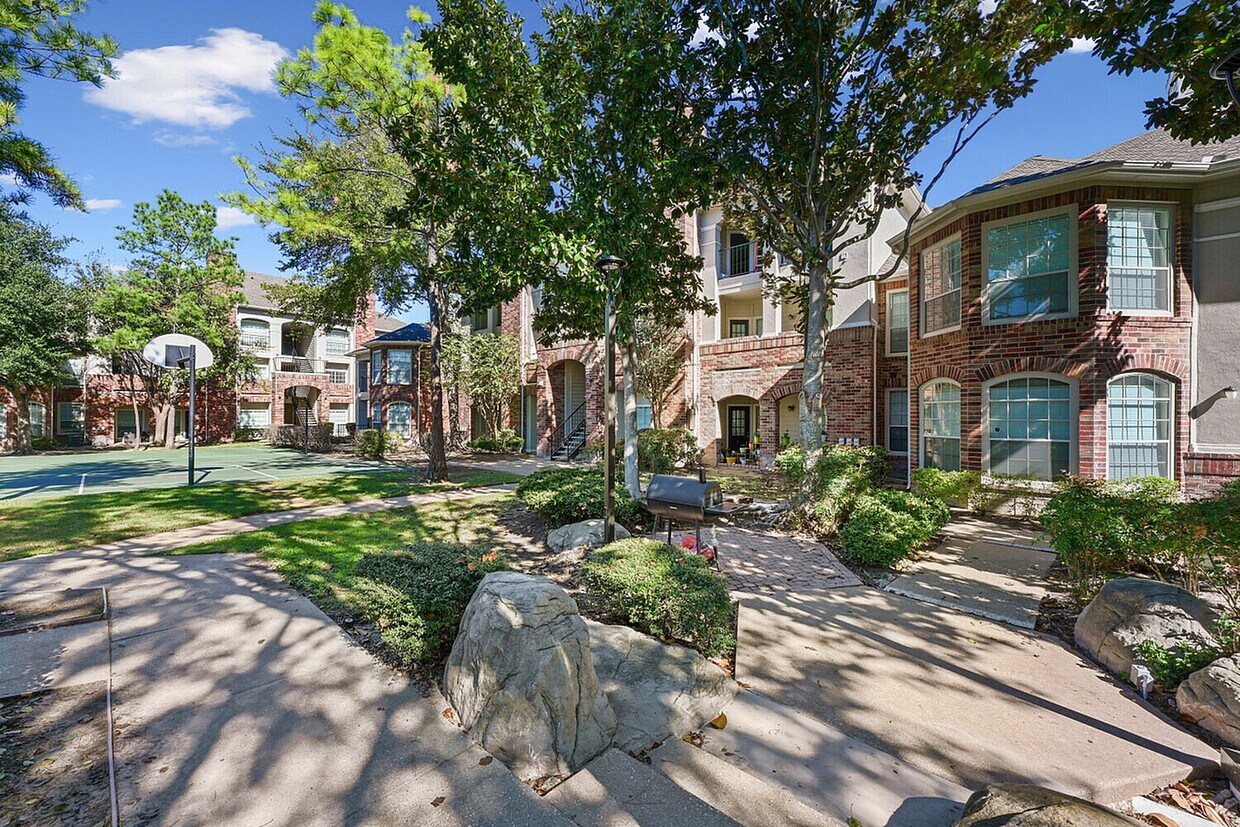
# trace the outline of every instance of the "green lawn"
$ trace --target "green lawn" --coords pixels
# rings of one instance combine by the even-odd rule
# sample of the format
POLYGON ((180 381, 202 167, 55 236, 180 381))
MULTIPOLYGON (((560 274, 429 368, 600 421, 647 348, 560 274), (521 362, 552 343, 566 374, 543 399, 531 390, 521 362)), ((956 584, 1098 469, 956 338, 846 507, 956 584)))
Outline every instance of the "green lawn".
POLYGON ((509 492, 492 492, 450 501, 439 501, 411 508, 302 521, 233 536, 225 540, 185 547, 171 553, 177 555, 211 553, 258 553, 267 560, 297 588, 314 595, 349 605, 348 596, 352 569, 365 553, 398 551, 413 541, 439 541, 466 544, 482 543, 493 534, 496 521, 516 500, 509 492))
MULTIPOLYGON (((415 482, 412 473, 407 471, 351 474, 265 482, 208 485, 52 498, 0 507, 0 561, 114 541, 251 514, 301 507, 342 503, 420 493, 517 482, 521 477, 501 471, 480 470, 462 473, 451 483, 428 484, 415 482)), ((295 532, 304 522, 289 526, 295 532)))

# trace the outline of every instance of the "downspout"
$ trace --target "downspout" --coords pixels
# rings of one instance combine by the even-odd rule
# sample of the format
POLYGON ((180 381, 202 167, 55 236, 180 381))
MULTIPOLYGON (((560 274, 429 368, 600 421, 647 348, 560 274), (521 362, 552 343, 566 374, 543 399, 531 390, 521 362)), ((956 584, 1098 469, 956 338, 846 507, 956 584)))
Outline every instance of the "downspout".
MULTIPOLYGON (((909 421, 906 463, 906 489, 911 491, 912 485, 911 477, 912 471, 913 452, 912 409, 914 404, 921 405, 919 396, 915 399, 912 394, 911 377, 912 334, 911 327, 911 307, 908 314, 910 319, 909 332, 909 341, 906 356, 906 387, 908 395, 907 417, 909 421)), ((918 457, 920 454, 920 408, 919 410, 918 432, 917 437, 918 457)), ((911 269, 908 280, 908 294, 911 298, 911 269)))

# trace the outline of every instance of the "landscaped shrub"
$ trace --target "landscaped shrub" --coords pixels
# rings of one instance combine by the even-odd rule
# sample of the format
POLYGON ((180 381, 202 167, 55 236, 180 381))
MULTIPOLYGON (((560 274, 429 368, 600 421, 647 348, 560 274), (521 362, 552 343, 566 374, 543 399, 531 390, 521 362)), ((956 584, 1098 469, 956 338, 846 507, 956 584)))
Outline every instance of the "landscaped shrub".
POLYGON ((804 450, 798 445, 792 445, 777 453, 775 460, 775 466, 779 472, 783 474, 790 487, 795 490, 800 488, 806 477, 806 456, 804 450))
MULTIPOLYGON (((561 468, 540 471, 528 476, 517 486, 516 495, 554 528, 588 519, 595 519, 604 517, 604 475, 600 468, 561 468)), ((615 493, 615 508, 617 521, 629 528, 640 528, 648 523, 648 517, 639 504, 634 501, 622 485, 617 485, 615 493)))
POLYGON ((392 439, 395 435, 390 432, 378 429, 369 428, 358 431, 356 438, 354 452, 358 457, 376 459, 382 459, 387 451, 392 447, 392 439))
POLYGON ((492 434, 485 435, 468 441, 467 447, 476 451, 492 453, 511 453, 520 449, 524 443, 524 439, 513 429, 502 429, 492 434))
POLYGON ((926 543, 936 531, 948 522, 950 515, 945 504, 940 500, 897 491, 879 490, 859 497, 840 533, 845 552, 851 558, 865 565, 891 568, 912 551, 926 543))
POLYGON ((592 552, 584 565, 585 580, 590 591, 601 600, 606 609, 640 630, 656 636, 680 641, 710 657, 722 655, 735 646, 733 609, 726 579, 712 569, 702 556, 654 540, 631 538, 610 544, 592 552))
POLYGON ((268 434, 268 429, 264 427, 237 427, 233 433, 233 442, 248 442, 261 441, 266 439, 268 434))
POLYGON ((982 487, 981 473, 965 471, 945 471, 933 468, 920 468, 913 471, 912 476, 914 491, 920 494, 936 497, 950 504, 962 508, 970 507, 977 491, 982 487))
POLYGON ((455 544, 421 542, 400 553, 373 553, 364 555, 353 569, 349 605, 380 628, 383 640, 402 663, 430 662, 446 655, 456 635, 466 606, 485 574, 509 568, 497 553, 455 544))
POLYGON ((1191 674, 1208 666, 1223 655, 1220 651, 1211 647, 1196 646, 1180 647, 1170 650, 1157 641, 1151 640, 1143 640, 1136 647, 1136 653, 1149 669, 1164 691, 1170 691, 1174 689, 1191 674))
POLYGON ((656 474, 671 474, 699 467, 701 459, 701 451, 694 433, 686 428, 648 428, 638 431, 638 457, 639 467, 644 471, 656 474))
POLYGON ((43 451, 56 450, 62 446, 52 437, 44 435, 32 435, 30 440, 32 449, 36 451, 43 451))

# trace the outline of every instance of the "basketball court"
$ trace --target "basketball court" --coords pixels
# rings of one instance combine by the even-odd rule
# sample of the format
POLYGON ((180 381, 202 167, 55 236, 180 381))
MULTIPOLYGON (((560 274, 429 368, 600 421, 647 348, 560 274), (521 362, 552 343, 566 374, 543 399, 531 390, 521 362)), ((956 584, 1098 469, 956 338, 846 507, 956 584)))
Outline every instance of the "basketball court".
MULTIPOLYGON (((0 457, 0 504, 35 498, 182 486, 187 483, 187 449, 149 448, 141 451, 123 450, 61 454, 0 457)), ((198 447, 196 451, 195 475, 196 483, 257 482, 352 473, 393 470, 394 466, 344 455, 306 454, 290 449, 274 448, 261 444, 198 447)))

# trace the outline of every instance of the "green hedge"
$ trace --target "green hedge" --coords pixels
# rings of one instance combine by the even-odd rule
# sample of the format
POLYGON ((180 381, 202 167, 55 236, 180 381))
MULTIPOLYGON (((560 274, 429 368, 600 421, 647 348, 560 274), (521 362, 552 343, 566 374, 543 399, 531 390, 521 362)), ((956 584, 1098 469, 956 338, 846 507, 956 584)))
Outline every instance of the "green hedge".
MULTIPOLYGON (((540 471, 526 477, 516 488, 517 496, 554 528, 589 519, 601 519, 604 515, 604 477, 602 469, 588 468, 563 468, 540 471)), ((648 517, 639 504, 632 499, 622 484, 618 482, 615 493, 616 520, 630 529, 642 527, 648 523, 648 517)))
POLYGON ((475 451, 491 453, 510 453, 518 451, 524 445, 524 439, 513 429, 501 429, 495 433, 486 435, 467 441, 467 447, 475 451))
POLYGON ((599 598, 607 609, 638 629, 656 636, 680 641, 710 657, 723 655, 735 646, 733 609, 726 579, 712 569, 702 557, 654 540, 631 538, 610 544, 591 553, 584 566, 585 579, 590 592, 599 598))
POLYGON ((487 573, 507 569, 506 563, 495 553, 486 553, 467 546, 422 541, 399 553, 373 553, 364 555, 353 569, 349 605, 380 628, 383 640, 402 663, 430 662, 446 656, 457 633, 464 610, 481 580, 487 573))
POLYGON ((686 428, 649 428, 638 431, 638 455, 639 467, 644 471, 655 474, 670 474, 689 469, 697 469, 701 460, 701 451, 694 433, 686 428))
POLYGON ((890 467, 886 450, 877 446, 852 447, 828 445, 811 464, 799 445, 786 449, 777 456, 776 465, 795 489, 795 506, 809 528, 821 535, 832 536, 838 533, 860 497, 872 491, 886 479, 890 467))
POLYGON ((913 550, 925 544, 950 518, 950 513, 945 503, 938 499, 897 491, 877 490, 858 498, 840 533, 845 552, 851 558, 865 565, 890 568, 903 559, 913 550))

